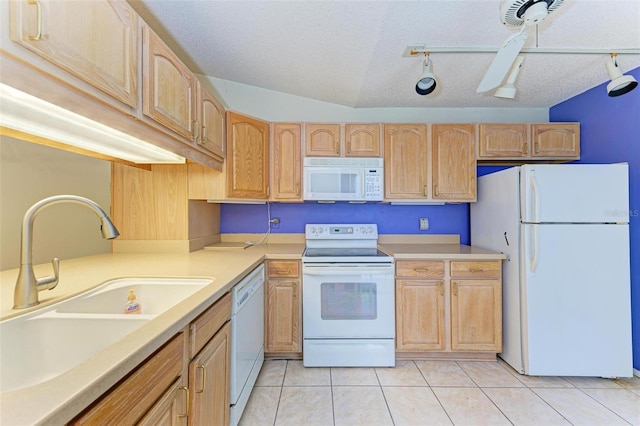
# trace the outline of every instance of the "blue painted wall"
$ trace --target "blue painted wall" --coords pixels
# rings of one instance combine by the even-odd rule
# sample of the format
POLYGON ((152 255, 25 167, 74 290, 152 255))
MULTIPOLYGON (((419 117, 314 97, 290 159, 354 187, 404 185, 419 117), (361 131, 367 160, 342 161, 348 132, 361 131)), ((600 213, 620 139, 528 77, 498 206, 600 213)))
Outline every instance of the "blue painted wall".
MULTIPOLYGON (((628 162, 630 175, 630 230, 631 264, 632 322, 634 368, 640 369, 640 88, 618 98, 609 98, 606 93, 606 82, 551 108, 549 113, 550 121, 580 121, 581 128, 581 163, 603 163, 628 162)), ((640 81, 640 67, 628 72, 640 81)))
MULTIPOLYGON (((459 234, 461 244, 469 244, 469 204, 456 204, 440 206, 401 206, 385 204, 359 204, 337 203, 333 204, 301 203, 293 204, 273 203, 269 205, 272 219, 278 217, 281 221, 278 229, 272 229, 272 233, 304 233, 305 223, 377 223, 380 234, 459 234), (430 226, 428 231, 419 231, 419 220, 422 216, 428 218, 430 226)), ((221 233, 265 233, 267 229, 267 205, 245 205, 223 204, 221 208, 221 233)))

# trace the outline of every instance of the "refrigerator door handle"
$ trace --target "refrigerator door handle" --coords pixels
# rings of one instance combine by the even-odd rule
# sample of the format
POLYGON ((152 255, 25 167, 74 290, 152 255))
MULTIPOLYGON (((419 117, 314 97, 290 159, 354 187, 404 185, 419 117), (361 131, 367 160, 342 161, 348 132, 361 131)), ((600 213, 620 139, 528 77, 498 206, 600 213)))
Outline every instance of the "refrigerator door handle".
POLYGON ((530 250, 531 255, 530 262, 530 272, 534 274, 537 267, 538 259, 538 225, 536 224, 531 225, 530 250))
POLYGON ((535 223, 539 222, 539 187, 534 175, 532 171, 530 178, 530 186, 532 190, 532 198, 533 217, 531 221, 535 223))

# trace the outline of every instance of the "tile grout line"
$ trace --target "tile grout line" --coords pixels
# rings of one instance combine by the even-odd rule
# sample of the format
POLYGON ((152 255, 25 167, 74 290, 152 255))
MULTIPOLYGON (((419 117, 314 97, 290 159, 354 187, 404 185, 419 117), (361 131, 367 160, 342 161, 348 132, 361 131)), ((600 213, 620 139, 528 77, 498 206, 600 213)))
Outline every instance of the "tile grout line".
MULTIPOLYGON (((588 393, 583 390, 586 389, 599 389, 597 388, 577 388, 577 389, 589 398, 604 408, 609 411, 622 420, 627 423, 630 424, 627 420, 607 406, 595 398, 593 397, 588 393)), ((610 388, 614 390, 619 390, 615 388, 614 388, 610 388)), ((620 388, 620 389, 625 390, 627 390, 621 387, 620 388)), ((603 388, 601 389, 605 389, 607 388, 603 388)))
POLYGON ((429 389, 432 393, 443 411, 453 426, 455 424, 449 413, 444 406, 436 393, 433 389, 433 388, 425 376, 422 371, 417 365, 413 359, 414 363, 427 384, 429 389))
MULTIPOLYGON (((389 414, 392 424, 393 425, 395 425, 395 422, 393 418, 393 415, 389 406, 389 404, 381 383, 377 373, 377 370, 374 366, 374 372, 378 381, 378 386, 382 394, 383 398, 385 402, 385 405, 389 414)), ((394 366, 395 368, 395 363, 394 366)))

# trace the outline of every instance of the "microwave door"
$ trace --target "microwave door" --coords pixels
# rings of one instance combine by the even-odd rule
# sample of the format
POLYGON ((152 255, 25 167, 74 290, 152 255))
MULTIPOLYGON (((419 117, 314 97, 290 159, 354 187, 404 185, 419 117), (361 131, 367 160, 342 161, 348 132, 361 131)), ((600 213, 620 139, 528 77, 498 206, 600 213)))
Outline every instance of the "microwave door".
POLYGON ((363 178, 360 169, 347 169, 328 167, 314 167, 305 169, 304 200, 327 201, 338 201, 359 200, 363 199, 363 178))

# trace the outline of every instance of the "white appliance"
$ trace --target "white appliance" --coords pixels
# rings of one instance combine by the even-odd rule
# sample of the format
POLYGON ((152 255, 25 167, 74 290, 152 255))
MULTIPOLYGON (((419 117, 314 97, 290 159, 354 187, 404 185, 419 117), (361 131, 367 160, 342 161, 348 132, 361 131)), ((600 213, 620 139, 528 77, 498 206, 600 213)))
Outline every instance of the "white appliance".
POLYGON ((303 270, 303 366, 308 367, 372 367, 395 366, 395 294, 393 258, 377 249, 377 224, 306 224, 306 248, 302 258, 303 270))
POLYGON ((567 165, 526 165, 508 169, 478 178, 478 202, 471 205, 471 243, 475 246, 502 252, 508 256, 503 269, 503 351, 499 356, 520 372, 528 375, 632 377, 630 280, 628 164, 600 165, 572 164, 567 165))
POLYGON ((383 158, 359 158, 349 157, 345 158, 327 157, 306 157, 304 161, 304 201, 382 201, 384 193, 383 158))
POLYGON ((232 289, 231 344, 230 393, 230 425, 234 426, 238 424, 263 363, 264 359, 264 292, 265 270, 263 265, 259 265, 243 279, 232 289))

